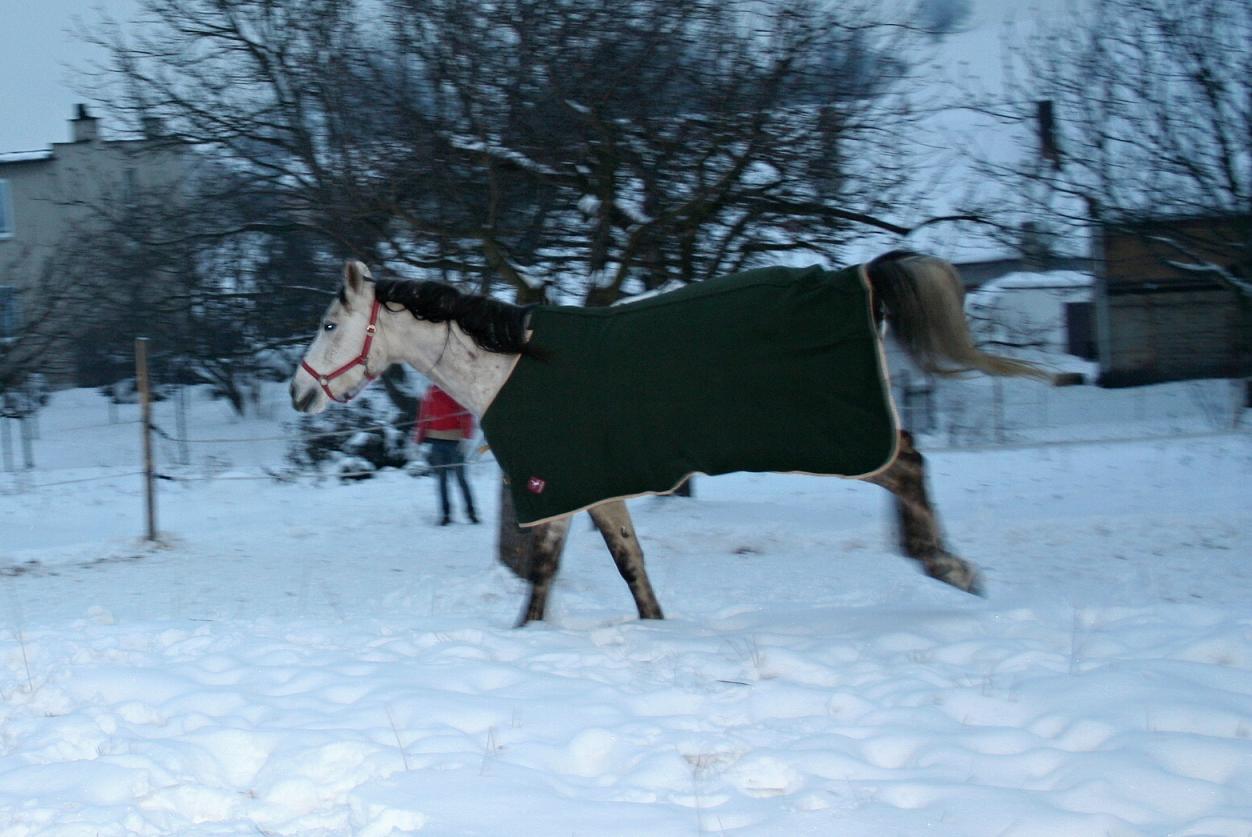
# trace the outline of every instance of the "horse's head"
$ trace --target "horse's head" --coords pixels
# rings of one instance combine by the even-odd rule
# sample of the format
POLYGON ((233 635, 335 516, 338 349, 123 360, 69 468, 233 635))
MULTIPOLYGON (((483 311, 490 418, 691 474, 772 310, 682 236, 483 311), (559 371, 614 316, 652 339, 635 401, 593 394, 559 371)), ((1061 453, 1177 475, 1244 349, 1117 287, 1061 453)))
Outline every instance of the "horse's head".
POLYGON ((332 401, 347 403, 387 366, 381 341, 376 340, 380 305, 376 299, 372 277, 367 267, 359 261, 350 261, 345 265, 343 284, 337 297, 323 317, 316 337, 305 353, 291 380, 290 391, 293 407, 302 413, 319 413, 332 401))

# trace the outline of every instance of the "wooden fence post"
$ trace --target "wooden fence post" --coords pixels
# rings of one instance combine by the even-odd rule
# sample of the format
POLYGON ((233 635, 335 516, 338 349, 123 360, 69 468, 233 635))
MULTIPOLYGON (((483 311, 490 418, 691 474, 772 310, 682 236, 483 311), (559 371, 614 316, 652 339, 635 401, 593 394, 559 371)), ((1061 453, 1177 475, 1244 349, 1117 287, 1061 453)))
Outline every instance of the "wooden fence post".
POLYGON ((156 541, 155 480, 152 439, 151 404, 148 365, 148 339, 141 337, 135 340, 136 383, 140 401, 143 448, 145 489, 146 539, 150 541, 156 541))
POLYGON ((24 470, 34 470, 33 441, 34 435, 29 415, 22 415, 18 417, 19 431, 22 446, 24 470))
POLYGON ((7 416, 0 416, 0 455, 2 455, 4 471, 10 472, 15 471, 11 439, 11 432, 9 420, 7 416))

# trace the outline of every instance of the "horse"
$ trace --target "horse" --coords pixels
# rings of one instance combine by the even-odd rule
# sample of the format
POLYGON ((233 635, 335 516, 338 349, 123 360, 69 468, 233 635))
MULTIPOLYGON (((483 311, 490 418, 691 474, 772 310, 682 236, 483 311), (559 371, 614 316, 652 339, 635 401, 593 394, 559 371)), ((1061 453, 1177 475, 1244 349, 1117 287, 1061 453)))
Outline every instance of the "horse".
MULTIPOLYGON (((523 366, 544 370, 550 358, 535 330, 535 316, 561 306, 518 306, 491 297, 468 294, 442 282, 374 278, 364 263, 349 260, 339 289, 289 383, 293 409, 312 415, 335 403, 347 403, 392 363, 406 362, 482 418, 523 366)), ((971 372, 1052 380, 1051 374, 1032 364, 983 352, 973 343, 963 309, 964 287, 955 266, 937 257, 897 249, 845 271, 845 286, 865 295, 849 322, 866 319, 872 358, 885 383, 888 373, 883 341, 888 330, 918 367, 944 378, 971 372)), ((888 386, 885 397, 891 442, 847 470, 719 465, 719 470, 780 470, 834 473, 880 485, 894 496, 900 549, 930 577, 968 593, 982 595, 979 572, 947 547, 927 492, 925 461, 909 432, 897 424, 888 386)), ((525 576, 531 589, 518 626, 542 619, 572 518, 579 510, 588 510, 632 596, 640 619, 663 619, 663 612, 646 572, 644 558, 625 499, 639 493, 663 494, 679 485, 647 485, 624 496, 590 494, 540 520, 531 515, 525 576)), ((516 484, 504 493, 501 550, 509 532, 523 532, 509 518, 515 498, 525 502, 543 493, 545 480, 533 476, 525 487, 526 472, 508 473, 504 477, 516 484)), ((690 475, 684 461, 660 479, 690 475)), ((690 380, 684 386, 701 397, 705 381, 690 380)), ((718 292, 723 278, 699 284, 718 292)), ((484 420, 487 443, 495 447, 491 426, 484 420)), ((782 287, 790 287, 792 275, 786 274, 782 287)))

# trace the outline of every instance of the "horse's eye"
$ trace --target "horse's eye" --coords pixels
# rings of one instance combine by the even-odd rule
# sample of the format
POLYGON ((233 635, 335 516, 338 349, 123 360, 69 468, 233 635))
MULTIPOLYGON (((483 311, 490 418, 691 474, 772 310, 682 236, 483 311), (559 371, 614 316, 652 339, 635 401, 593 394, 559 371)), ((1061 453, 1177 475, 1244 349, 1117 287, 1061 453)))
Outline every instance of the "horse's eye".
POLYGON ((328 332, 335 330, 336 326, 336 323, 330 322, 326 322, 323 326, 324 330, 328 332))

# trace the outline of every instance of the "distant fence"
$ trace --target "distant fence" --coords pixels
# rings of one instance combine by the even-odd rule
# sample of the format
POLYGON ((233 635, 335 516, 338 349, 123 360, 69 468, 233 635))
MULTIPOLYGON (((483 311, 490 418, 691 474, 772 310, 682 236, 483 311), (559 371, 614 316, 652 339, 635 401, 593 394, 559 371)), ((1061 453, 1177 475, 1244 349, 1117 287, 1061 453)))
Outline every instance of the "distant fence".
MULTIPOLYGON (((408 437, 415 420, 385 422, 372 416, 345 429, 315 430, 299 427, 301 417, 293 412, 284 386, 267 386, 264 396, 249 402, 246 416, 235 415, 224 400, 210 398, 206 387, 167 388, 161 400, 152 405, 151 436, 156 479, 168 482, 190 482, 214 480, 291 480, 302 476, 286 455, 292 446, 318 439, 347 438, 382 429, 408 437)), ((118 403, 91 389, 57 393, 47 408, 20 418, 0 418, 0 491, 27 491, 145 476, 143 422, 139 403, 118 403)), ((373 469, 353 472, 336 469, 333 473, 308 471, 307 476, 353 477, 375 473, 373 469)), ((431 471, 430 465, 415 464, 416 471, 431 471)), ((490 461, 473 456, 468 464, 490 461)), ((413 449, 410 457, 417 464, 417 450, 413 449)))
MULTIPOLYGON (((978 378, 897 383, 896 397, 902 425, 913 431, 925 451, 986 446, 1089 442, 1252 430, 1243 407, 1245 393, 1243 380, 1203 380, 1124 389, 1103 389, 1091 386, 1051 387, 1020 379, 978 378)), ((0 418, 0 490, 33 490, 141 474, 143 470, 141 425, 138 404, 112 404, 94 391, 81 390, 55 394, 50 406, 24 419, 0 418)), ((207 400, 202 390, 182 390, 153 405, 154 455, 159 476, 173 481, 294 478, 284 453, 298 435, 284 386, 274 385, 250 406, 250 416, 235 417, 224 402, 207 400)), ((348 435, 370 429, 365 425, 325 435, 348 435)), ((779 414, 779 428, 786 428, 787 415, 779 414)), ((406 432, 412 424, 390 425, 406 432)))
POLYGON ((980 377, 932 382, 901 382, 895 395, 903 424, 923 439, 929 449, 1151 438, 1246 429, 1245 385, 1242 380, 1200 380, 1124 389, 1107 389, 1086 385, 1051 388, 1029 380, 980 377))

